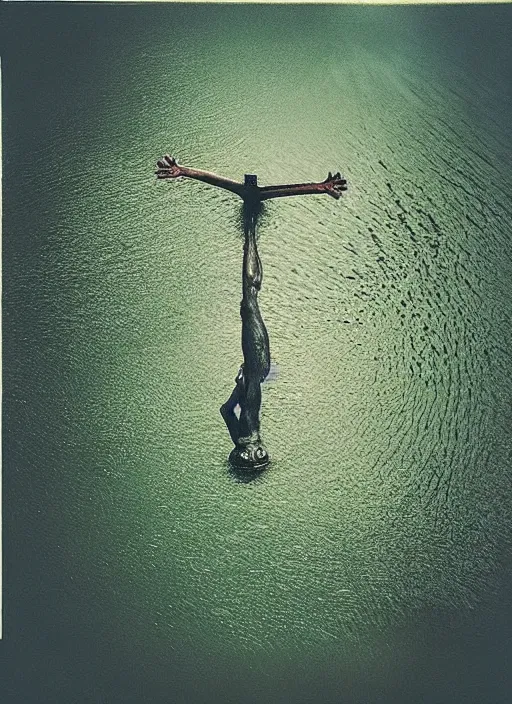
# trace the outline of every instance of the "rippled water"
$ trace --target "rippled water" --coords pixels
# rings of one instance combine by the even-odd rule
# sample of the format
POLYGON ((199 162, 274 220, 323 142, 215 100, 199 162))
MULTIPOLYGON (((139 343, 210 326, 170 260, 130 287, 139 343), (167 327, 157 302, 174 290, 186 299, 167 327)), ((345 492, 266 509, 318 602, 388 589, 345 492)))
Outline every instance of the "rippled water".
MULTIPOLYGON (((77 8, 58 12, 40 8, 37 25, 15 14, 30 51, 11 44, 4 60, 6 183, 6 471, 15 473, 11 490, 26 532, 20 548, 40 565, 52 648, 68 665, 47 685, 68 692, 91 671, 125 701, 157 701, 164 691, 191 702, 207 700, 210 692, 239 701, 302 701, 321 687, 317 677, 358 679, 392 694, 416 635, 443 621, 459 628, 499 590, 510 539, 510 383, 511 204, 509 8, 198 8, 77 8), (350 189, 340 202, 324 197, 282 199, 266 205, 258 242, 265 272, 260 302, 279 376, 263 388, 262 433, 273 459, 270 469, 251 481, 229 470, 226 460, 231 444, 217 409, 229 394, 241 359, 239 306, 242 251, 239 202, 229 194, 192 181, 157 182, 153 174, 156 158, 169 151, 183 163, 236 177, 255 172, 261 184, 324 179, 328 170, 343 170, 350 189), (122 675, 105 674, 98 665, 72 663, 74 619, 81 639, 110 633, 122 675), (129 688, 144 681, 146 696, 129 688)), ((46 662, 31 639, 30 651, 42 670, 46 662)), ((348 701, 364 701, 338 682, 348 701)), ((428 656, 416 643, 418 669, 428 656)))

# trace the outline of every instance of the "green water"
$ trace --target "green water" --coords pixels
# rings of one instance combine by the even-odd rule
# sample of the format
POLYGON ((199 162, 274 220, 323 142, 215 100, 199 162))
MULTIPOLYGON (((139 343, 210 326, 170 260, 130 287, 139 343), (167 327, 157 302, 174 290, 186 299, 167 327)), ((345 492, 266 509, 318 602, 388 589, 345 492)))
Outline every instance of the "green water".
POLYGON ((479 656, 488 644, 487 624, 511 620, 501 600, 510 565, 510 376, 512 172, 510 165, 510 8, 121 7, 8 7, 12 31, 2 58, 4 93, 4 253, 6 562, 5 647, 7 694, 19 702, 459 702, 506 702, 499 659, 485 669, 479 656), (258 241, 265 274, 260 302, 279 376, 263 388, 262 433, 273 459, 269 469, 251 482, 231 472, 225 460, 232 446, 217 409, 230 393, 241 360, 239 307, 242 249, 239 201, 229 194, 193 181, 158 182, 153 175, 156 159, 168 151, 185 164, 236 177, 255 172, 261 184, 322 180, 329 170, 343 170, 350 189, 340 202, 324 197, 285 199, 267 204, 258 241))

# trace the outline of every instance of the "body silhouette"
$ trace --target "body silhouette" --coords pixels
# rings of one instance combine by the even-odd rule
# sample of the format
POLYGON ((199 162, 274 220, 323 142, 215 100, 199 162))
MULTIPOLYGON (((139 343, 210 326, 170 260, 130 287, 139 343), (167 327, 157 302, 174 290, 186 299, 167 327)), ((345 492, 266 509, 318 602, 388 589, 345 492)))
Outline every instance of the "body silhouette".
POLYGON ((256 225, 260 207, 260 203, 248 199, 244 203, 243 214, 244 236, 244 248, 242 278, 242 300, 240 306, 240 312, 242 323, 242 341, 243 363, 235 380, 235 388, 220 410, 235 446, 230 455, 231 462, 238 466, 256 468, 266 465, 269 460, 268 453, 261 440, 260 430, 261 384, 270 371, 270 354, 268 333, 261 315, 258 303, 258 294, 262 286, 263 270, 257 247, 256 236, 256 225), (235 411, 238 404, 240 411, 238 418, 235 411))
POLYGON ((237 467, 256 470, 264 468, 269 463, 269 455, 261 439, 260 431, 261 384, 270 372, 270 353, 268 333, 259 309, 258 294, 262 286, 263 270, 257 247, 256 228, 263 201, 268 199, 295 195, 326 194, 338 199, 347 188, 346 180, 339 173, 331 174, 322 182, 258 187, 257 176, 246 174, 243 184, 213 173, 179 165, 173 157, 167 155, 157 162, 157 178, 162 179, 186 177, 201 181, 230 191, 243 199, 243 217, 244 245, 242 279, 242 298, 240 309, 242 324, 242 343, 243 361, 235 380, 235 386, 230 396, 219 409, 235 446, 229 456, 231 463, 237 467))

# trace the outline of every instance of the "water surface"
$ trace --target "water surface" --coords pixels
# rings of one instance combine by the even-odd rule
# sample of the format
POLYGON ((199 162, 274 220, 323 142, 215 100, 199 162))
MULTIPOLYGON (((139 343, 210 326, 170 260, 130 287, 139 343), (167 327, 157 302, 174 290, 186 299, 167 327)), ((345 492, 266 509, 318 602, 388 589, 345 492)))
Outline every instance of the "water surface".
POLYGON ((488 626, 507 619, 501 595, 510 563, 510 370, 511 217, 509 8, 62 7, 8 8, 16 36, 5 51, 5 404, 8 588, 16 589, 20 609, 5 609, 12 636, 9 689, 15 701, 63 701, 403 702, 505 701, 500 656, 484 659, 482 652, 503 652, 504 633, 488 626), (232 472, 225 461, 231 444, 217 409, 231 391, 241 357, 239 308, 242 253, 239 202, 229 194, 192 181, 157 182, 153 174, 156 159, 167 151, 187 165, 215 170, 235 179, 254 172, 262 184, 324 179, 328 170, 343 170, 350 188, 341 202, 322 196, 268 202, 259 230, 264 279, 260 302, 280 376, 264 388, 261 429, 273 459, 270 469, 251 481, 232 472), (32 663, 31 676, 22 676, 24 657, 32 663))

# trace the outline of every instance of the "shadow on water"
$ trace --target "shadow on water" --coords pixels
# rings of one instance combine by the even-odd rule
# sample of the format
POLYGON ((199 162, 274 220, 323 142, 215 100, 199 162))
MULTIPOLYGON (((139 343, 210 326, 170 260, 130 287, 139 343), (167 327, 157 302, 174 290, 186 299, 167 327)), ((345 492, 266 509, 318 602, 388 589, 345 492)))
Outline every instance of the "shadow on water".
POLYGON ((226 463, 228 474, 235 483, 242 484, 251 484, 260 478, 261 480, 271 467, 272 463, 271 462, 265 466, 263 470, 261 468, 255 469, 237 467, 236 465, 228 460, 226 463))

